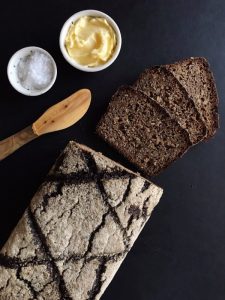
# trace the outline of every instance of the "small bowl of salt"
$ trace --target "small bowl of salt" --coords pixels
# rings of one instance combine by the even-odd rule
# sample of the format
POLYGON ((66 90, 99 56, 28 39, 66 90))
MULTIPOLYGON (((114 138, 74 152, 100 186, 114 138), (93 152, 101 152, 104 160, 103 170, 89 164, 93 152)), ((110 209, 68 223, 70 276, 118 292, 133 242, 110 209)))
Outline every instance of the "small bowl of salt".
POLYGON ((37 47, 31 46, 22 49, 16 52, 11 58, 8 64, 7 71, 8 77, 11 84, 17 91, 25 95, 30 96, 37 96, 42 94, 48 91, 53 85, 56 79, 57 75, 57 69, 56 64, 52 56, 48 52, 41 48, 37 47))

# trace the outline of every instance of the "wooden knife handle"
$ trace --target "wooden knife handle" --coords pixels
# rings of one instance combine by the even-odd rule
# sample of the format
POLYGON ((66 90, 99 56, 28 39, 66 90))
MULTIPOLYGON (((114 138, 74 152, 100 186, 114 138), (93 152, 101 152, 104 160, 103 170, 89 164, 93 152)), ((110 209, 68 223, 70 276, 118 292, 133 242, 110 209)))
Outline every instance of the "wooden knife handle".
POLYGON ((0 160, 2 160, 11 154, 25 144, 31 141, 37 137, 38 137, 33 131, 32 126, 29 126, 24 129, 13 135, 1 141, 0 142, 0 160))

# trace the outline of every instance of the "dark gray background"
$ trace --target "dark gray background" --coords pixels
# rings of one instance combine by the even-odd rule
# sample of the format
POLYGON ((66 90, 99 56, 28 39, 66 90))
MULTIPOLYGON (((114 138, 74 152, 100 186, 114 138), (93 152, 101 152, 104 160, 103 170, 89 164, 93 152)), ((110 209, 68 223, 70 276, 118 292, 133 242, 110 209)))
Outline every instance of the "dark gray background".
POLYGON ((110 97, 119 85, 133 82, 140 71, 149 66, 168 63, 190 56, 205 56, 209 61, 214 72, 220 99, 220 128, 215 137, 206 143, 202 143, 192 149, 181 159, 153 180, 165 189, 164 195, 143 232, 102 299, 106 300, 221 300, 225 299, 225 131, 225 106, 224 101, 225 83, 225 0, 190 1, 168 0, 134 1, 129 0, 123 1, 28 0, 18 1, 14 0, 1 3, 0 16, 0 35, 1 39, 0 56, 0 139, 4 138, 30 124, 48 107, 80 88, 87 87, 93 91, 93 102, 88 114, 75 126, 65 131, 49 135, 33 142, 0 163, 0 243, 4 243, 59 153, 71 138, 84 143, 129 166, 125 160, 96 136, 94 130, 98 120, 105 109, 110 97), (107 70, 93 74, 83 73, 74 69, 63 59, 58 46, 58 38, 61 27, 66 19, 79 10, 88 8, 99 9, 113 17, 120 27, 123 39, 122 51, 117 61, 107 70), (55 59, 58 67, 58 77, 54 86, 47 94, 37 97, 28 97, 18 94, 8 83, 6 69, 9 58, 16 50, 29 45, 40 46, 49 51, 55 59))

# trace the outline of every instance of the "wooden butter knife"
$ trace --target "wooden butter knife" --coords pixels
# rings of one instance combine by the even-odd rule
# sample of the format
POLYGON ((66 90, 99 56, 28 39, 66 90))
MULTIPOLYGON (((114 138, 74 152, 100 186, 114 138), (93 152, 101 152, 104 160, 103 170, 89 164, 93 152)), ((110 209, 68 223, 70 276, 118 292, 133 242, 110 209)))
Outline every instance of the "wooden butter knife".
POLYGON ((90 105, 91 101, 91 94, 90 90, 86 89, 81 89, 70 96, 64 100, 54 105, 44 112, 44 114, 31 125, 22 130, 15 134, 1 141, 0 142, 0 160, 2 160, 27 143, 44 134, 52 132, 61 130, 69 127, 73 125, 77 122, 84 116, 88 109, 90 105))

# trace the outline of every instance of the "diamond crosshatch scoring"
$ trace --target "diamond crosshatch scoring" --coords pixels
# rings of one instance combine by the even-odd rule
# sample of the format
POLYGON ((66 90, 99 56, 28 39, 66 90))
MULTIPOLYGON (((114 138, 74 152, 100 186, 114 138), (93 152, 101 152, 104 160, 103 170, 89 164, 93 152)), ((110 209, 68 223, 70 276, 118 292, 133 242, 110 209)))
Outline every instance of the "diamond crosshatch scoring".
MULTIPOLYGON (((60 299, 99 299, 107 285, 107 276, 113 277, 119 266, 131 248, 135 240, 161 195, 161 190, 149 182, 135 174, 129 172, 118 165, 114 165, 102 156, 100 161, 97 154, 77 149, 75 144, 70 144, 58 160, 47 177, 45 182, 34 197, 22 220, 26 223, 26 229, 31 235, 30 239, 34 240, 35 255, 24 259, 18 256, 11 256, 7 254, 7 249, 0 252, 0 268, 4 268, 8 272, 13 272, 18 283, 36 300, 40 295, 45 299, 48 288, 60 299), (71 152, 75 152, 72 160, 79 161, 80 165, 75 171, 67 171, 68 157, 71 152), (79 291, 79 285, 86 273, 92 278, 83 291, 79 291), (35 277, 43 276, 42 284, 37 285, 35 277), (119 187, 119 197, 114 192, 114 183, 119 187), (79 238, 85 227, 86 233, 83 233, 83 239, 79 243, 79 238), (67 237, 67 233, 71 228, 71 236, 67 237), (76 224, 80 226, 77 232, 76 224), (28 277, 26 272, 33 275, 28 277), (81 252, 77 250, 80 246, 81 252)), ((18 246, 20 255, 30 248, 29 244, 23 247, 18 246)), ((12 279, 10 275, 5 286, 0 288, 6 290, 12 279)))

